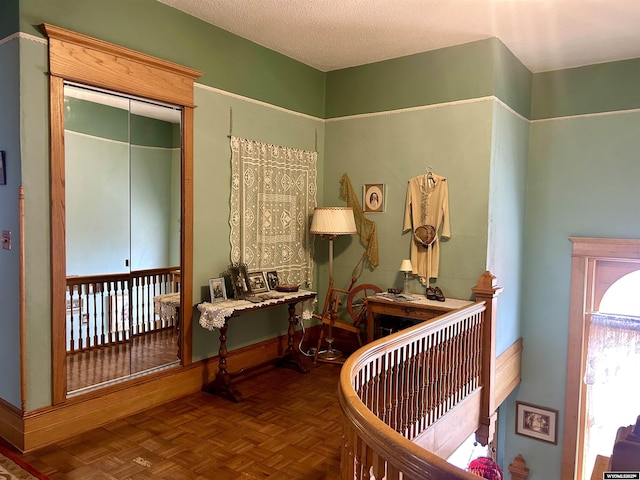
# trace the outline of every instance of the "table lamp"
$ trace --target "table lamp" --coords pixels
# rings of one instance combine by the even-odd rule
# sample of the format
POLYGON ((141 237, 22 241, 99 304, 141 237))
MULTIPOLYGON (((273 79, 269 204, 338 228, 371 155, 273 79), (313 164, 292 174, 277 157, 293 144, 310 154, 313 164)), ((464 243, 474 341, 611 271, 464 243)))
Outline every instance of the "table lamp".
MULTIPOLYGON (((315 207, 313 217, 309 233, 321 235, 327 235, 329 240, 329 284, 327 295, 331 295, 333 286, 333 243, 338 235, 349 235, 357 233, 352 207, 315 207)), ((335 360, 342 356, 341 352, 333 349, 332 345, 334 341, 332 334, 332 322, 330 322, 328 336, 325 338, 328 345, 327 351, 318 355, 318 358, 325 360, 335 360)))
POLYGON ((403 293, 408 294, 409 292, 409 275, 413 270, 411 262, 408 258, 401 261, 400 271, 404 273, 404 278, 403 293))

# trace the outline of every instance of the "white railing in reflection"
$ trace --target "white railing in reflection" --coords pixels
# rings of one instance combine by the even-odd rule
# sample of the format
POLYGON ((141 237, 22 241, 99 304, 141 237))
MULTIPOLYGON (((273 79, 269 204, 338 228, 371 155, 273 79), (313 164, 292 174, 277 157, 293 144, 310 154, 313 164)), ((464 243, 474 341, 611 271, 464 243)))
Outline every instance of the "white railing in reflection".
POLYGON ((155 313, 153 297, 179 291, 180 273, 176 267, 133 272, 129 274, 118 274, 68 277, 66 293, 67 308, 66 313, 66 344, 67 352, 75 352, 93 348, 127 342, 135 336, 150 332, 177 326, 177 318, 162 316, 155 313))

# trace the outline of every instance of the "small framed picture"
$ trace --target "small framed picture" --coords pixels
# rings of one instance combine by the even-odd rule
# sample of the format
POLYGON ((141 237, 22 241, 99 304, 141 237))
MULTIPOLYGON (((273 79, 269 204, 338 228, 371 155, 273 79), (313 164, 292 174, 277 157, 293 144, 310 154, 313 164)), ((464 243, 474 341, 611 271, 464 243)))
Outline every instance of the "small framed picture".
POLYGON ((556 410, 516 401, 516 434, 527 436, 557 445, 558 410, 556 410))
POLYGON ((363 211, 366 213, 383 213, 385 209, 385 184, 365 184, 363 187, 363 211))
POLYGON ((253 294, 266 292, 269 290, 266 278, 264 272, 260 271, 253 272, 249 272, 248 276, 250 288, 253 294))
POLYGON ((234 298, 241 300, 248 296, 251 296, 252 294, 248 278, 247 267, 245 263, 235 263, 230 265, 228 269, 230 273, 233 287, 234 298))
POLYGON ((6 161, 5 157, 6 157, 5 151, 0 151, 0 185, 6 185, 6 161))
POLYGON ((211 303, 223 301, 227 299, 226 287, 224 277, 216 278, 209 279, 209 287, 210 291, 211 303))
POLYGON ((266 277, 269 290, 275 290, 276 288, 279 284, 279 280, 277 271, 273 270, 275 271, 270 271, 266 272, 266 277))

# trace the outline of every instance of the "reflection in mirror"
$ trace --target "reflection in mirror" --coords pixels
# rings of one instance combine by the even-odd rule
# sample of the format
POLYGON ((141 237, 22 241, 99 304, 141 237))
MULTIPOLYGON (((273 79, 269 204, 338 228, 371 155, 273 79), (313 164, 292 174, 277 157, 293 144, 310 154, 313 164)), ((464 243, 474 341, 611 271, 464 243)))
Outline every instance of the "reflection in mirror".
POLYGON ((67 305, 67 393, 79 393, 139 373, 153 371, 179 362, 178 316, 180 276, 181 148, 181 110, 173 106, 163 105, 65 82, 64 102, 67 305))

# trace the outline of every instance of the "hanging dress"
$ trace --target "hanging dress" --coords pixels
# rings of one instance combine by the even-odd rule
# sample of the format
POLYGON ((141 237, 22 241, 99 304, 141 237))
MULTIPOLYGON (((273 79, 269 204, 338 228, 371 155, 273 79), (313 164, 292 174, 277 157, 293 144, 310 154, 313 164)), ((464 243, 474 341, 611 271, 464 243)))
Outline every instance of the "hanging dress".
POLYGON ((436 231, 435 239, 431 247, 426 247, 416 241, 412 234, 411 241, 411 260, 413 268, 413 273, 426 279, 437 278, 439 269, 439 237, 451 237, 450 227, 447 178, 431 173, 429 179, 429 174, 422 175, 412 178, 408 182, 403 232, 413 231, 422 225, 432 225, 436 231))

